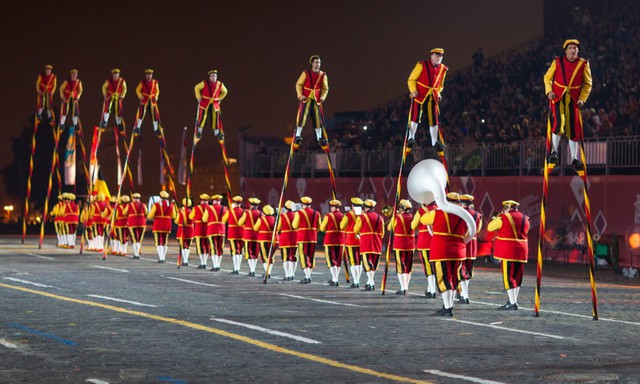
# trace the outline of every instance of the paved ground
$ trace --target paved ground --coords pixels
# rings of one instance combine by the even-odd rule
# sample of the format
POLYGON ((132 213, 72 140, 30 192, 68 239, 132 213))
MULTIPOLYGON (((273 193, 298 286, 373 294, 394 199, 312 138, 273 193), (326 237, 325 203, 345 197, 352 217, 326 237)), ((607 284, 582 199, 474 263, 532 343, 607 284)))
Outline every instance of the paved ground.
MULTIPOLYGON (((501 274, 495 265, 479 262, 471 288, 471 305, 456 305, 453 319, 430 316, 443 305, 440 299, 428 300, 422 296, 426 283, 419 264, 406 297, 392 294, 399 288, 393 266, 390 270, 387 295, 346 288, 342 274, 340 288, 326 285, 329 273, 320 252, 312 285, 281 281, 281 265, 277 263, 273 278, 265 286, 260 278, 246 277, 246 263, 242 275, 230 275, 230 259, 226 256, 221 272, 202 271, 193 267, 177 269, 173 263, 157 264, 151 241, 145 244, 141 261, 113 256, 102 262, 100 255, 54 248, 49 238, 41 251, 32 239, 22 246, 18 238, 0 238, 0 383, 385 383, 389 382, 434 383, 640 383, 640 287, 637 280, 631 281, 605 271, 598 276, 599 321, 592 321, 591 291, 586 267, 545 266, 540 318, 533 317, 534 265, 529 265, 519 300, 520 310, 507 312, 495 310, 507 300, 501 286, 501 274)), ((375 278, 380 286, 381 270, 375 278)))

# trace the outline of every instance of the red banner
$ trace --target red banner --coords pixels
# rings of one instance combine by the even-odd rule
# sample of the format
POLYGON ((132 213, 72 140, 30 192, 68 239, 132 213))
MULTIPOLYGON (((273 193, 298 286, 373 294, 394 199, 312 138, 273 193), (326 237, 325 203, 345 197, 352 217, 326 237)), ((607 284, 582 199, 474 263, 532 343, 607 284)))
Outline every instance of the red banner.
MULTIPOLYGON (((589 193, 592 219, 592 233, 603 240, 610 241, 612 236, 616 235, 619 251, 619 265, 624 266, 638 266, 640 259, 634 251, 633 261, 625 236, 628 230, 640 223, 640 178, 636 176, 591 176, 589 193)), ((545 235, 547 247, 545 258, 557 261, 586 263, 586 246, 582 183, 578 176, 550 176, 546 223, 547 231, 545 235)), ((531 229, 529 233, 529 258, 535 263, 539 235, 540 205, 542 194, 542 178, 534 176, 506 177, 451 177, 449 191, 472 194, 475 198, 475 209, 483 214, 485 227, 493 213, 500 210, 502 201, 511 199, 520 202, 520 210, 531 218, 531 229)), ((364 178, 336 178, 337 197, 346 205, 352 196, 375 199, 380 207, 393 204, 395 185, 393 177, 368 177, 364 178)), ((291 178, 284 198, 297 201, 303 196, 312 196, 314 207, 326 214, 329 210, 328 204, 332 194, 329 178, 291 178)), ((264 204, 276 206, 282 186, 282 179, 256 178, 241 178, 241 190, 245 199, 252 196, 260 198, 264 204)), ((405 177, 402 187, 402 198, 407 198, 405 177)))

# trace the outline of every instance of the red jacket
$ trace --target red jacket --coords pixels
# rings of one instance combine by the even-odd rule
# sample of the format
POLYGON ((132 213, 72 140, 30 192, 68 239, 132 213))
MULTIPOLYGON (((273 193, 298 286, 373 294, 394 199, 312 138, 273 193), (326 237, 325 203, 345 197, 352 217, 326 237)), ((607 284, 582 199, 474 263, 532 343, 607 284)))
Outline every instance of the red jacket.
POLYGON ((466 247, 463 239, 468 229, 465 221, 461 218, 455 215, 444 212, 440 209, 436 209, 435 214, 434 222, 432 226, 433 230, 433 236, 431 242, 430 261, 464 260, 466 256, 466 247))
POLYGON ((286 248, 297 247, 297 232, 293 229, 292 225, 296 212, 289 211, 281 215, 279 222, 280 229, 279 234, 279 246, 282 248, 286 248))
POLYGON ((173 205, 167 200, 162 200, 162 201, 154 203, 155 209, 155 213, 152 230, 155 232, 167 233, 171 232, 171 214, 173 209, 173 205))
POLYGON ((147 209, 145 204, 139 201, 134 201, 128 204, 126 214, 128 215, 127 224, 130 228, 137 228, 146 226, 146 219, 147 209))
POLYGON ((325 232, 324 243, 325 246, 341 246, 345 244, 345 236, 344 232, 340 228, 340 223, 344 215, 343 213, 338 211, 334 211, 327 214, 326 216, 328 220, 327 227, 325 232))
POLYGON ((528 262, 528 241, 527 236, 530 226, 529 217, 518 211, 515 211, 504 214, 499 214, 503 224, 498 231, 494 246, 494 258, 502 260, 524 262, 528 262))
POLYGON ((296 212, 298 216, 299 224, 297 231, 297 243, 317 243, 317 234, 320 217, 320 213, 316 211, 311 208, 304 208, 296 212))
POLYGON ((382 254, 382 239, 384 232, 384 220, 380 215, 374 212, 365 212, 360 217, 362 221, 362 227, 360 231, 360 254, 382 254))
POLYGON ((243 238, 244 228, 238 224, 239 219, 243 216, 244 210, 240 207, 235 207, 230 210, 228 220, 228 231, 227 236, 229 240, 242 240, 243 238))
POLYGON ((397 214, 395 223, 394 236, 393 249, 403 251, 413 251, 415 248, 415 237, 414 232, 411 228, 412 215, 408 213, 404 213, 402 214, 397 214))

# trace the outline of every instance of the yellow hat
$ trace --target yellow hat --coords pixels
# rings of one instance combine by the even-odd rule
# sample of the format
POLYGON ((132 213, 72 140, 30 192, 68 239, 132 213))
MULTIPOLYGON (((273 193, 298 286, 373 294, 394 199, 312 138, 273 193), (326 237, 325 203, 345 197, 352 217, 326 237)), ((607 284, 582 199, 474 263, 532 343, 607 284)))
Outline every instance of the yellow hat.
POLYGON ((128 195, 125 195, 121 196, 121 202, 124 203, 129 203, 130 201, 130 199, 128 195))
POLYGON ((261 203, 261 202, 258 198, 252 197, 248 199, 249 203, 253 205, 257 205, 261 203))
POLYGON ((312 203, 312 199, 311 198, 307 196, 304 196, 300 198, 300 201, 304 204, 310 204, 312 203))
POLYGON ((460 201, 460 195, 457 193, 455 192, 451 192, 446 195, 447 199, 447 200, 452 201, 460 201))
POLYGON ((314 59, 320 59, 320 56, 318 55, 312 55, 309 59, 309 61, 310 65, 312 63, 314 59))
POLYGON ((112 69, 111 72, 113 74, 122 72, 120 70, 120 69, 116 68, 112 69))
POLYGON ((412 207, 412 205, 410 201, 405 199, 403 199, 399 201, 399 205, 405 209, 411 209, 412 207))
POLYGON ((265 205, 262 210, 265 215, 273 215, 275 211, 274 212, 274 208, 269 205, 265 205))
POLYGON ((218 72, 217 70, 210 70, 209 72, 208 70, 208 75, 215 74, 219 73, 218 72))
POLYGON ((131 198, 136 199, 140 199, 141 197, 140 193, 133 193, 131 196, 131 198))
POLYGON ((117 199, 116 201, 116 196, 111 196, 109 200, 110 203, 116 203, 117 199))
POLYGON ((435 48, 431 49, 430 53, 437 53, 443 55, 444 53, 444 49, 442 48, 435 48))
POLYGON ((58 196, 58 200, 61 200, 65 197, 63 195, 65 194, 59 194, 58 196))
POLYGON ((68 199, 72 201, 73 201, 77 198, 76 197, 73 193, 68 193, 67 196, 68 199))
POLYGON ((219 194, 217 194, 212 196, 209 198, 212 200, 222 200, 222 196, 219 194))
POLYGON ((513 200, 507 200, 502 202, 503 206, 519 206, 519 203, 513 200))
POLYGON ((294 203, 293 201, 289 200, 287 200, 284 204, 285 208, 289 209, 290 210, 291 210, 294 203))
POLYGON ((330 206, 339 207, 342 205, 341 201, 336 199, 334 199, 329 202, 329 204, 330 206))
POLYGON ((368 207, 372 207, 372 208, 376 206, 377 204, 377 202, 371 199, 368 199, 364 201, 364 205, 368 207))
POLYGON ((106 196, 105 196, 103 192, 98 192, 96 197, 97 201, 105 201, 106 196))
POLYGON ((70 73, 76 73, 80 72, 76 69, 72 69, 71 71, 70 69, 70 73))
POLYGON ((201 201, 207 201, 211 199, 211 198, 208 194, 204 193, 199 196, 199 197, 201 201))
POLYGON ((563 49, 567 49, 565 48, 570 44, 574 44, 578 46, 580 45, 580 42, 576 39, 567 39, 563 44, 563 49))
POLYGON ((243 200, 243 198, 241 196, 237 195, 232 198, 232 202, 233 201, 237 203, 241 203, 243 200))
POLYGON ((182 201, 182 205, 185 206, 191 207, 193 203, 192 200, 192 199, 183 198, 182 201))
POLYGON ((51 65, 45 65, 45 67, 43 68, 48 69, 53 69, 53 66, 51 65))
POLYGON ((154 70, 152 69, 145 69, 144 73, 147 74, 149 73, 152 74, 154 73, 154 70))
POLYGON ((160 190, 159 196, 164 199, 168 199, 169 197, 169 193, 164 190, 162 190, 161 192, 160 190))
POLYGON ((474 196, 473 196, 469 194, 464 194, 459 196, 461 201, 472 202, 474 201, 474 196))
POLYGON ((363 200, 358 197, 352 197, 350 200, 352 204, 353 205, 360 206, 364 204, 363 200))

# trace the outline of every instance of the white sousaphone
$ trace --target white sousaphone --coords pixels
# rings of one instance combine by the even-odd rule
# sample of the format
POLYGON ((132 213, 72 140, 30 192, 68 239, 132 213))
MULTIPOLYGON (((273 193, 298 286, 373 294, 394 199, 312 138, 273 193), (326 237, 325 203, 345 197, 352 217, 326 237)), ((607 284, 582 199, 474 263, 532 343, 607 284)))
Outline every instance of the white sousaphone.
POLYGON ((451 204, 446 198, 445 187, 447 183, 447 174, 445 168, 439 161, 432 159, 426 159, 415 165, 410 172, 407 182, 407 190, 412 199, 422 204, 428 204, 435 201, 438 207, 445 212, 458 216, 464 220, 467 225, 468 231, 464 237, 464 242, 467 243, 475 236, 477 228, 474 220, 470 213, 465 209, 457 205, 451 204))

